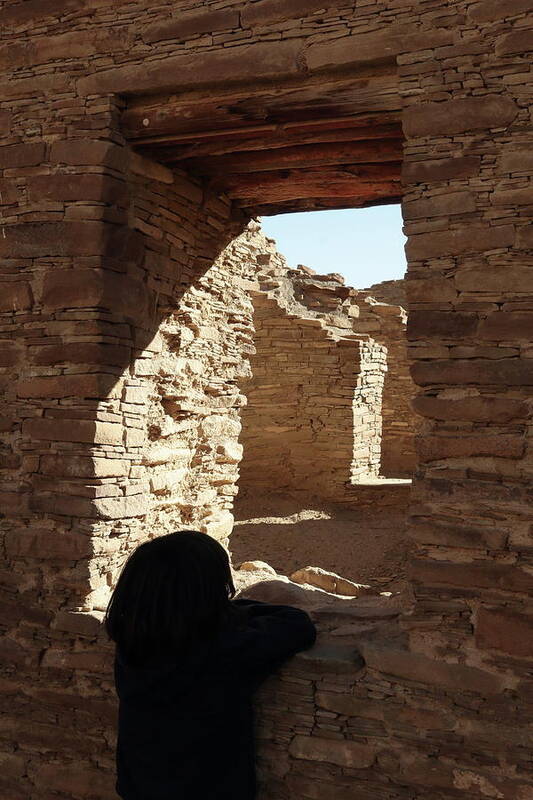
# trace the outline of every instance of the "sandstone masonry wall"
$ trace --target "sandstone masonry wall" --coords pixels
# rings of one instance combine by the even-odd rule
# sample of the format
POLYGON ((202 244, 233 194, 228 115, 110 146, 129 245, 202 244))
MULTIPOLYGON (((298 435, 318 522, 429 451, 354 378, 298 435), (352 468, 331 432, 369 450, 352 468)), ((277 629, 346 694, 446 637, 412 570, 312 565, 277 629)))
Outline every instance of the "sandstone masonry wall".
POLYGON ((341 275, 318 276, 306 267, 291 271, 271 241, 252 228, 226 251, 229 261, 248 263, 248 277, 259 281, 253 294, 256 355, 251 358, 252 377, 243 388, 249 402, 243 410, 243 433, 244 456, 239 486, 243 489, 299 490, 338 500, 356 496, 348 485, 382 476, 410 478, 414 470, 414 415, 409 407, 413 389, 407 360, 406 315, 401 307, 378 302, 366 292, 345 287, 341 275))
POLYGON ((335 337, 316 319, 307 319, 288 313, 275 300, 256 291, 252 296, 255 308, 254 320, 256 353, 251 362, 253 377, 243 388, 249 401, 243 412, 243 442, 244 454, 239 485, 242 491, 300 491, 330 499, 343 499, 346 494, 346 484, 359 474, 376 475, 379 467, 381 392, 383 382, 384 354, 382 348, 371 341, 335 337))
POLYGON ((382 398, 382 428, 380 450, 380 475, 392 478, 412 478, 416 468, 415 442, 414 437, 417 426, 417 417, 411 406, 414 386, 409 367, 406 331, 407 316, 403 307, 387 302, 378 302, 369 291, 358 292, 355 300, 360 313, 354 323, 354 328, 361 332, 366 332, 387 349, 387 371, 385 377, 382 398))
POLYGON ((531 704, 517 705, 514 718, 508 715, 512 705, 501 707, 507 692, 498 678, 480 669, 435 662, 406 651, 382 618, 388 613, 367 606, 350 615, 332 610, 319 613, 334 634, 328 642, 297 657, 260 690, 258 729, 261 800, 353 800, 410 800, 414 798, 437 800, 496 797, 525 799, 531 794, 528 773, 531 704), (516 769, 506 771, 499 760, 504 752, 516 769))
POLYGON ((388 303, 394 305, 401 306, 405 309, 407 305, 406 286, 404 278, 396 280, 389 280, 374 284, 364 290, 370 295, 380 302, 388 303))
MULTIPOLYGON (((229 202, 206 195, 197 182, 154 165, 107 139, 66 138, 61 129, 39 153, 40 167, 14 166, 8 174, 16 191, 2 221, 18 236, 3 239, 3 433, 2 527, 4 534, 2 630, 4 713, 11 718, 7 739, 2 739, 7 766, 0 778, 1 794, 15 800, 55 793, 60 797, 113 796, 115 700, 112 685, 112 651, 99 629, 99 619, 124 558, 140 541, 178 526, 194 525, 225 541, 231 527, 230 507, 240 452, 237 379, 247 369, 243 357, 251 325, 251 305, 245 293, 227 281, 213 262, 241 221, 231 221, 229 202), (38 257, 44 239, 47 257, 38 257)), ((101 111, 102 124, 112 125, 113 107, 101 111)))
MULTIPOLYGON (((268 758, 263 793, 268 797, 299 796, 351 797, 354 778, 357 800, 402 798, 527 800, 531 794, 531 446, 531 179, 531 0, 381 1, 280 3, 276 0, 198 3, 92 0, 5 0, 0 13, 1 310, 2 434, 2 683, 1 794, 11 800, 106 800, 114 796, 112 657, 98 630, 98 611, 76 610, 98 587, 118 548, 111 534, 135 507, 144 515, 150 488, 121 465, 145 442, 144 412, 130 425, 121 392, 132 362, 143 355, 159 330, 158 286, 168 280, 164 265, 176 259, 175 283, 190 285, 212 266, 222 246, 245 224, 207 185, 178 176, 185 197, 176 220, 175 239, 135 228, 135 169, 142 169, 124 139, 120 121, 125 95, 223 89, 247 79, 247 91, 278 79, 325 84, 331 73, 352 71, 360 80, 360 108, 370 108, 363 83, 387 58, 397 61, 395 80, 383 79, 383 112, 404 103, 403 213, 408 237, 409 356, 418 393, 415 409, 424 419, 417 444, 418 471, 410 523, 418 554, 411 568, 417 608, 400 623, 410 639, 360 647, 367 665, 358 685, 341 683, 342 660, 335 665, 336 680, 324 680, 325 664, 292 666, 291 686, 270 684, 259 706, 275 733, 275 756, 284 747, 289 757, 268 758), (344 698, 346 714, 315 692, 316 680, 320 689, 344 698), (53 462, 75 464, 73 477, 51 474, 53 462), (108 484, 97 459, 122 470, 108 484), (295 716, 296 695, 308 700, 295 716)), ((152 164, 150 185, 162 172, 152 164)))
POLYGON ((342 277, 334 274, 327 276, 307 275, 304 270, 291 275, 295 285, 295 297, 316 314, 323 314, 329 323, 343 330, 347 329, 361 335, 367 335, 385 348, 387 366, 382 394, 380 463, 378 469, 383 476, 390 477, 411 478, 415 467, 414 444, 414 432, 416 425, 416 417, 411 408, 410 403, 414 388, 410 374, 407 353, 406 324, 407 317, 404 309, 397 305, 380 302, 367 290, 362 291, 345 287, 342 277))

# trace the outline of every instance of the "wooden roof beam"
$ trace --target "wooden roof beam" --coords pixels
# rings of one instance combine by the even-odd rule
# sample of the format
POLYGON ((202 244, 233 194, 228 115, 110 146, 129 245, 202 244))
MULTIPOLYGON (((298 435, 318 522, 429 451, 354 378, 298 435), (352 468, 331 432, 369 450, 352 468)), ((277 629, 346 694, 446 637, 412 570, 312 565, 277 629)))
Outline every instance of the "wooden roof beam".
POLYGON ((190 158, 210 157, 247 152, 259 151, 311 144, 363 141, 389 139, 403 139, 402 129, 400 123, 374 124, 364 126, 323 129, 302 133, 287 132, 283 130, 269 130, 267 134, 259 132, 254 136, 245 133, 243 137, 226 134, 206 139, 205 137, 194 140, 176 142, 172 149, 165 147, 162 152, 155 147, 158 140, 148 140, 139 144, 154 145, 150 151, 154 157, 167 160, 177 162, 190 158))
POLYGON ((330 198, 306 198, 298 200, 280 201, 269 203, 257 203, 252 205, 236 201, 236 205, 252 217, 277 215, 279 214, 323 210, 367 208, 379 205, 395 204, 401 202, 401 195, 399 191, 393 194, 390 190, 380 190, 376 188, 373 194, 356 195, 344 197, 330 198))
POLYGON ((246 205, 251 205, 309 198, 362 197, 366 195, 371 196, 377 191, 384 194, 398 195, 400 191, 400 162, 392 164, 362 166, 347 166, 343 168, 317 169, 281 170, 259 173, 230 175, 210 182, 210 187, 225 193, 232 199, 246 205))
POLYGON ((296 169, 345 164, 365 164, 401 161, 402 155, 402 140, 393 140, 352 142, 342 143, 325 143, 295 147, 285 147, 248 153, 237 153, 232 155, 183 161, 181 166, 206 175, 228 175, 234 173, 252 173, 282 169, 296 169))

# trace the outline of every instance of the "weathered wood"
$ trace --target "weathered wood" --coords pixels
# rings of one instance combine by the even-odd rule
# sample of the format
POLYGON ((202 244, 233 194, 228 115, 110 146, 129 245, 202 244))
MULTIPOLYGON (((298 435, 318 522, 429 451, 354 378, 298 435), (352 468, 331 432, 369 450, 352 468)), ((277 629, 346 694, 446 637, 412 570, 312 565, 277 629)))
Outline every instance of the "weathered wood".
POLYGON ((298 169, 331 165, 376 163, 385 162, 398 162, 402 156, 402 140, 385 140, 384 142, 368 141, 341 143, 326 143, 296 147, 285 147, 269 150, 235 154, 217 158, 191 159, 181 163, 185 170, 189 168, 201 174, 212 175, 227 175, 233 173, 250 173, 283 169, 298 169))
POLYGON ((299 75, 282 81, 276 78, 249 91, 243 83, 208 91, 205 87, 185 95, 163 94, 133 98, 122 118, 123 130, 139 151, 161 164, 174 165, 207 179, 210 190, 226 194, 250 213, 256 208, 292 210, 317 208, 358 207, 399 198, 403 135, 400 123, 400 106, 395 69, 375 63, 370 70, 363 66, 356 74, 338 74, 318 83, 313 75, 307 75, 304 83, 299 75))
POLYGON ((122 116, 122 128, 129 139, 136 139, 189 131, 211 130, 225 125, 229 128, 261 124, 308 124, 311 119, 315 124, 333 119, 348 120, 358 116, 395 113, 398 120, 401 106, 397 89, 397 77, 388 73, 337 79, 324 85, 291 81, 268 85, 268 90, 238 86, 233 92, 219 90, 183 96, 165 95, 155 98, 149 95, 133 102, 122 116))
POLYGON ((189 148, 195 148, 191 157, 204 154, 213 155, 237 152, 243 150, 257 150, 302 144, 311 144, 332 141, 352 141, 368 139, 393 138, 403 138, 402 129, 399 123, 382 124, 373 118, 322 120, 318 123, 289 123, 282 125, 272 124, 253 126, 204 130, 139 139, 134 144, 139 148, 149 148, 160 153, 160 160, 182 160, 180 146, 186 154, 189 148))
POLYGON ((165 108, 146 114, 134 119, 124 116, 123 123, 123 129, 127 138, 134 142, 147 140, 168 141, 176 141, 190 137, 194 138, 204 135, 214 135, 217 131, 240 130, 251 129, 252 133, 256 128, 275 128, 277 123, 262 120, 258 122, 252 119, 242 121, 238 115, 230 113, 215 103, 200 107, 183 107, 171 113, 165 108))
POLYGON ((256 203, 252 204, 248 201, 234 201, 236 206, 240 207, 248 214, 252 216, 268 216, 289 213, 323 210, 358 208, 366 208, 379 205, 395 204, 401 202, 401 194, 398 190, 394 193, 391 186, 383 188, 376 188, 374 194, 356 195, 347 197, 325 198, 305 198, 297 200, 283 201, 278 200, 271 203, 256 203))
POLYGON ((232 199, 245 200, 263 204, 280 200, 302 199, 307 197, 328 198, 369 195, 373 195, 378 188, 398 194, 400 181, 400 162, 390 164, 324 169, 279 170, 260 173, 231 175, 211 181, 211 187, 223 191, 232 199))
POLYGON ((397 89, 398 81, 397 70, 383 65, 372 64, 358 68, 356 73, 346 72, 316 75, 306 74, 305 79, 301 81, 301 76, 282 80, 269 80, 266 84, 245 82, 236 84, 232 83, 222 85, 216 89, 216 95, 211 87, 205 88, 180 84, 178 95, 175 89, 163 90, 159 92, 142 92, 131 95, 128 99, 128 110, 156 108, 175 103, 200 103, 216 99, 223 105, 229 105, 239 101, 262 97, 276 97, 290 93, 296 104, 302 97, 313 95, 331 98, 335 93, 348 87, 368 89, 372 81, 372 89, 376 90, 376 81, 385 80, 397 89))
POLYGON ((368 192, 362 191, 360 186, 349 181, 336 180, 328 184, 321 182, 310 182, 296 186, 289 181, 281 182, 267 186, 257 186, 255 191, 250 187, 246 190, 233 188, 228 190, 227 195, 242 207, 249 208, 254 208, 259 205, 278 203, 286 201, 300 201, 308 198, 318 201, 328 199, 331 209, 346 205, 346 200, 350 199, 349 206, 353 205, 352 200, 357 197, 357 207, 369 200, 392 196, 397 198, 401 194, 398 183, 393 181, 367 186, 368 192), (343 203, 338 203, 337 199, 342 199, 343 203))
POLYGON ((122 127, 126 137, 133 141, 161 136, 181 135, 188 132, 196 133, 261 125, 289 126, 300 132, 306 132, 310 125, 315 128, 338 121, 349 127, 353 126, 355 118, 363 125, 369 124, 368 120, 375 117, 388 115, 388 121, 399 121, 400 112, 396 102, 390 93, 388 103, 378 91, 367 91, 365 95, 354 92, 349 95, 320 102, 320 98, 311 96, 292 106, 290 97, 275 96, 226 104, 211 98, 192 103, 176 102, 155 107, 129 110, 122 115, 122 127), (320 103, 320 112, 313 109, 313 103, 320 103))
MULTIPOLYGON (((402 139, 402 130, 400 124, 379 125, 375 124, 370 126, 326 129, 321 127, 314 132, 296 134, 282 126, 270 129, 265 136, 260 130, 255 136, 247 135, 242 138, 238 135, 229 136, 217 134, 206 139, 204 135, 196 141, 184 143, 180 140, 170 149, 157 150, 158 138, 145 140, 153 157, 175 162, 190 158, 206 157, 257 151, 312 144, 362 141, 367 140, 377 140, 402 139), (168 159, 164 157, 168 152, 172 155, 168 159)), ((164 145, 171 144, 165 137, 164 145)))
POLYGON ((216 178, 211 182, 211 186, 224 185, 244 190, 248 187, 253 187, 257 185, 268 186, 288 179, 302 185, 310 181, 328 185, 333 181, 348 181, 365 184, 370 184, 381 181, 400 180, 401 162, 397 161, 380 164, 361 164, 325 169, 314 169, 316 168, 294 170, 288 169, 275 170, 253 174, 237 174, 216 178))

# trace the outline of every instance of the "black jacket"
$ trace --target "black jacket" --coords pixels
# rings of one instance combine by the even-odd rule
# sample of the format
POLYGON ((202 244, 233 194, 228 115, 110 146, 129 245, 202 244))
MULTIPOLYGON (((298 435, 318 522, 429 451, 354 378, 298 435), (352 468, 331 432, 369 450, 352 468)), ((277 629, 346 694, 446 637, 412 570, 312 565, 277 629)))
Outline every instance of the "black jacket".
POLYGON ((235 614, 214 643, 199 649, 181 662, 150 668, 129 667, 117 652, 115 663, 115 679, 119 702, 119 718, 117 752, 117 793, 125 800, 252 800, 255 796, 255 765, 253 731, 252 696, 254 689, 290 656, 312 645, 315 639, 315 627, 305 612, 295 608, 240 599, 233 602, 235 614))

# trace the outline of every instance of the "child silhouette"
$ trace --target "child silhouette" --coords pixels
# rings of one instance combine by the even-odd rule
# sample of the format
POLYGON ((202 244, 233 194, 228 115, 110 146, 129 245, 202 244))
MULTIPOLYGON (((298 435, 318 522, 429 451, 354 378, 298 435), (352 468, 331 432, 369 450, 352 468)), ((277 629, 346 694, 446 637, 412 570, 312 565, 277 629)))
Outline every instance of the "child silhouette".
POLYGON ((128 558, 111 598, 105 620, 108 635, 116 643, 115 680, 119 703, 116 792, 125 800, 253 800, 256 792, 252 702, 253 692, 263 680, 293 654, 314 644, 315 628, 305 611, 287 606, 233 598, 235 594, 228 554, 216 540, 196 531, 181 531, 158 537, 139 546, 128 558))

